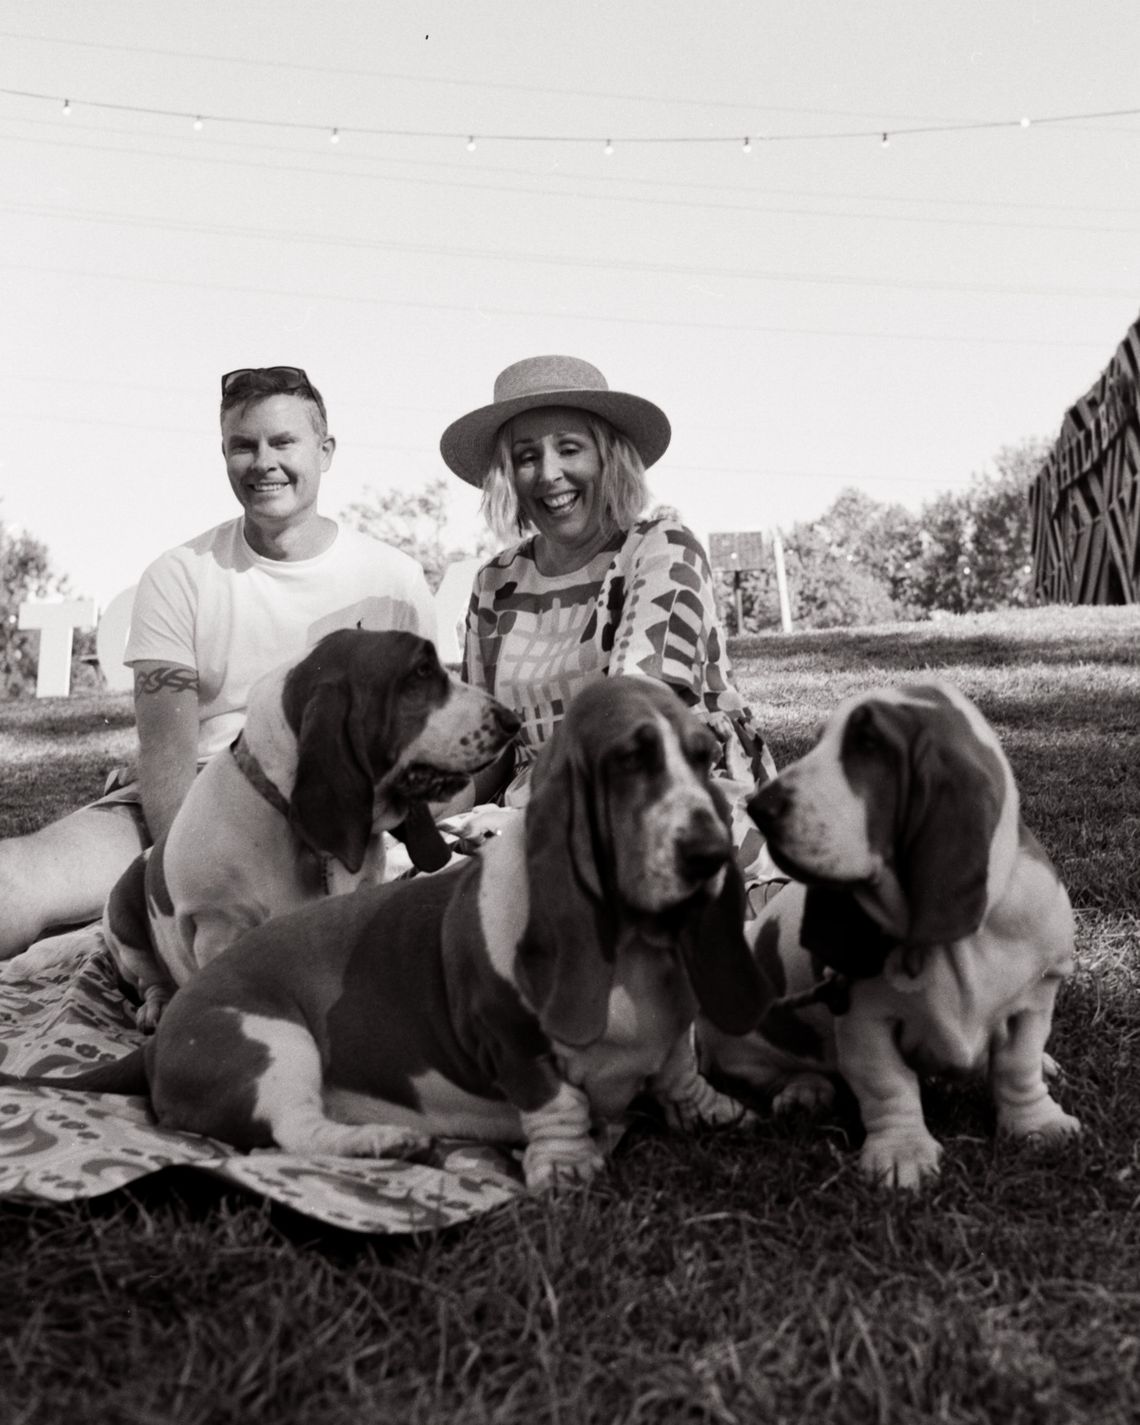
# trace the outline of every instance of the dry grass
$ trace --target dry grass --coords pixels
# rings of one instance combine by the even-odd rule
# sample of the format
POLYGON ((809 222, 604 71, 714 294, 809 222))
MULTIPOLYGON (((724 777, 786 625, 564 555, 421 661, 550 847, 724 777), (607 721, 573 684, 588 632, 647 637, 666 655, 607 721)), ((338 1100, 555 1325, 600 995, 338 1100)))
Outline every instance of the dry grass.
MULTIPOLYGON (((182 1171, 85 1205, 0 1210, 5 1287, 0 1305, 0 1422, 300 1422, 528 1422, 948 1422, 1131 1425, 1140 1409, 1140 997, 1140 670, 1140 612, 1123 610, 1048 610, 877 630, 743 641, 736 650, 738 672, 785 762, 807 748, 815 725, 845 692, 933 668, 951 677, 978 701, 1004 738, 1024 793, 1025 814, 1064 872, 1078 912, 1080 972, 1062 990, 1051 1048, 1065 1065, 1059 1096, 1086 1124, 1078 1145, 1042 1154, 992 1137, 992 1113, 980 1088, 931 1084, 927 1112, 947 1151, 940 1184, 915 1198, 895 1199, 860 1182, 852 1161, 850 1121, 763 1123, 756 1134, 670 1138, 648 1122, 629 1136, 604 1181, 551 1202, 528 1201, 433 1238, 386 1240, 338 1234, 182 1171)), ((0 758, 8 775, 0 831, 19 830, 95 789, 128 740, 129 710, 120 698, 0 708, 0 758)))

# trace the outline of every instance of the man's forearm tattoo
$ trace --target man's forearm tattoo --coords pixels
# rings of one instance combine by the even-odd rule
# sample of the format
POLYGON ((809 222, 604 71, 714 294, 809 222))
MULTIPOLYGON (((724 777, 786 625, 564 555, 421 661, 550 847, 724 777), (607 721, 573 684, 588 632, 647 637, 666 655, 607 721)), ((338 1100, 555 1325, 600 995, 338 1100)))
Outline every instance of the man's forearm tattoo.
POLYGON ((146 693, 156 693, 162 691, 197 691, 199 686, 199 677, 196 671, 182 667, 164 666, 144 671, 136 671, 134 682, 134 692, 136 696, 146 693))

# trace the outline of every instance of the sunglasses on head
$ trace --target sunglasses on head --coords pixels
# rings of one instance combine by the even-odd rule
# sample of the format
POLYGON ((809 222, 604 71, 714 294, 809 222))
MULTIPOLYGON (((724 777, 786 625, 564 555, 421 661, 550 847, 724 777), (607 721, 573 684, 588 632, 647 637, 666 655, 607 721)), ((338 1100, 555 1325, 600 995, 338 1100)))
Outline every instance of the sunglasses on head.
POLYGON ((282 393, 297 390, 311 391, 311 384, 305 371, 301 368, 290 366, 273 366, 261 368, 239 368, 226 373, 221 378, 222 397, 233 393, 237 387, 246 387, 253 391, 278 392, 282 393))

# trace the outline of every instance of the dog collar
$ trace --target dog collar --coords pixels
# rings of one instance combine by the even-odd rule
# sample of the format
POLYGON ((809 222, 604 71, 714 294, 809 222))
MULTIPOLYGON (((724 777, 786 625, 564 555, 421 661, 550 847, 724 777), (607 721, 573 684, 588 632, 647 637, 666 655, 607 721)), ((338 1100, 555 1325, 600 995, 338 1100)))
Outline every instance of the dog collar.
POLYGON ((276 810, 284 816, 288 816, 289 804, 276 785, 272 782, 255 756, 245 742, 243 733, 239 733, 229 749, 239 769, 253 788, 276 810))

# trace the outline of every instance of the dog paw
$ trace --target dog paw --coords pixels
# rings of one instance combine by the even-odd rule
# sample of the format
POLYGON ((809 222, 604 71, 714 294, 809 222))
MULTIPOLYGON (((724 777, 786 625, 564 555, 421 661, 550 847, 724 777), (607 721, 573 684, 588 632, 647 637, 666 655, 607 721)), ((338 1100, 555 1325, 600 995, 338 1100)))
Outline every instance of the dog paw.
POLYGON ((687 1131, 703 1128, 750 1127, 758 1122, 757 1115, 738 1101, 714 1089, 703 1080, 699 1080, 701 1091, 683 1098, 668 1100, 665 1104, 666 1121, 671 1128, 687 1131))
POLYGON ((919 1189, 924 1181, 938 1174, 942 1149, 935 1139, 924 1130, 901 1133, 882 1132, 869 1134, 860 1153, 860 1168, 864 1176, 888 1187, 911 1191, 919 1189))
POLYGON ((345 1157, 411 1159, 425 1154, 432 1143, 430 1137, 408 1129, 374 1123, 359 1125, 339 1124, 330 1120, 305 1135, 303 1139, 291 1137, 287 1143, 278 1139, 279 1145, 287 1152, 345 1157))
POLYGON ((582 1185, 592 1180, 603 1170, 605 1163, 604 1155, 595 1144, 588 1140, 581 1143, 552 1144, 547 1142, 530 1143, 523 1154, 523 1172, 527 1190, 535 1195, 564 1187, 582 1185))
POLYGON ((162 991, 156 992, 152 990, 147 992, 146 996, 135 1012, 136 1027, 142 1032, 148 1034, 154 1033, 171 997, 169 992, 162 991))
POLYGON ((774 1096, 771 1107, 774 1116, 783 1116, 799 1110, 814 1114, 822 1112, 830 1108, 834 1100, 835 1088, 831 1081, 819 1075, 807 1074, 792 1078, 774 1096))
POLYGON ((1007 1106, 1000 1109, 998 1122, 999 1130, 1018 1138, 1047 1143, 1074 1136, 1081 1132, 1081 1124, 1077 1118, 1067 1113, 1050 1097, 1044 1097, 1032 1105, 1013 1108, 1007 1106))

